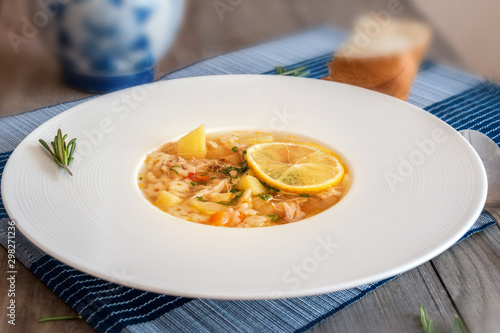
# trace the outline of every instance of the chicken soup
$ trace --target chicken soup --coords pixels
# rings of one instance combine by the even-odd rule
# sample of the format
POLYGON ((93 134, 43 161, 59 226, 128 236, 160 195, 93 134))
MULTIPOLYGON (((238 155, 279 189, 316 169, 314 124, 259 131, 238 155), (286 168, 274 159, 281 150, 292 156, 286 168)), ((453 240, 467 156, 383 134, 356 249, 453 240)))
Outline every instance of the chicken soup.
POLYGON ((301 141, 291 135, 250 131, 241 131, 229 133, 214 133, 206 135, 203 125, 175 142, 169 142, 147 156, 139 176, 139 185, 145 197, 154 205, 165 212, 174 216, 188 221, 210 225, 241 228, 271 226, 295 222, 317 214, 335 205, 345 194, 348 189, 350 176, 347 169, 335 154, 316 144, 301 141))

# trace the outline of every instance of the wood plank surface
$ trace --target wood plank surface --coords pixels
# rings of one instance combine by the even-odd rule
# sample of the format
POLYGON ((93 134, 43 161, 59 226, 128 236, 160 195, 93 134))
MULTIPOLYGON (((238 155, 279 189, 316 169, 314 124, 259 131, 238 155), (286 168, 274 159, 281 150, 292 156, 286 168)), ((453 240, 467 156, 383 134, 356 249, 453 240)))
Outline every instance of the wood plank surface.
POLYGON ((362 299, 318 325, 309 332, 313 333, 334 332, 354 332, 358 333, 381 332, 421 332, 419 309, 420 305, 424 305, 430 316, 435 320, 436 328, 446 330, 456 312, 430 262, 405 273, 377 289, 362 299))
MULTIPOLYGON (((419 312, 419 305, 424 304, 429 314, 435 321, 438 328, 447 328, 451 322, 453 314, 457 313, 440 280, 429 262, 419 267, 401 275, 343 310, 314 327, 311 332, 315 333, 328 332, 353 332, 357 333, 372 332, 420 332, 419 312)), ((0 322, 0 332, 94 332, 93 328, 83 320, 53 322, 38 324, 36 320, 45 316, 64 315, 76 315, 74 311, 60 299, 40 280, 24 266, 18 265, 16 302, 17 306, 17 324, 15 329, 4 321, 0 322)), ((6 295, 7 285, 2 279, 0 285, 0 307, 5 308, 7 299, 6 295)), ((0 248, 0 267, 6 268, 6 249, 0 248)))
POLYGON ((500 229, 496 226, 491 226, 487 230, 474 235, 435 258, 432 262, 460 315, 469 326, 471 332, 492 333, 500 332, 500 229))
MULTIPOLYGON (((9 289, 6 278, 7 273, 3 273, 0 282, 0 313, 2 317, 0 321, 0 332, 5 333, 28 333, 35 332, 39 333, 88 332, 96 332, 86 321, 82 320, 61 321, 57 322, 37 323, 38 319, 49 316, 77 315, 74 310, 61 299, 47 286, 22 264, 18 262, 16 265, 17 272, 16 277, 15 293, 16 311, 16 326, 8 324, 4 313, 10 299, 7 295, 9 289)), ((7 272, 7 251, 0 245, 0 266, 1 272, 7 272)))
MULTIPOLYGON (((189 0, 186 9, 185 20, 175 41, 170 50, 156 67, 156 77, 160 77, 174 70, 210 57, 278 38, 319 24, 332 24, 347 29, 357 15, 371 11, 386 10, 391 0, 374 0, 369 3, 359 2, 348 3, 342 0, 260 0, 244 1, 232 11, 226 13, 221 21, 214 8, 212 1, 200 0, 189 0)), ((26 0, 0 0, 0 116, 4 116, 14 114, 85 97, 90 94, 66 87, 60 77, 60 71, 51 50, 47 49, 40 32, 27 43, 19 46, 19 52, 15 52, 7 36, 11 32, 22 36, 23 18, 31 17, 26 0)), ((436 36, 434 44, 430 51, 432 57, 457 67, 464 67, 440 36, 436 36)), ((409 2, 402 2, 402 16, 419 17, 409 2)))

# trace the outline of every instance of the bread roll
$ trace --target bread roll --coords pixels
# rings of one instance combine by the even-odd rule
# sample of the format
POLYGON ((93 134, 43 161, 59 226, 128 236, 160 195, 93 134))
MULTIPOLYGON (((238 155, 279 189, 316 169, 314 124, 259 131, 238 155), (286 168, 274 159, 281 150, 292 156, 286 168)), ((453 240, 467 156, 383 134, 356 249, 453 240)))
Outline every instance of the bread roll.
POLYGON ((328 64, 329 70, 329 76, 322 79, 354 85, 387 94, 406 101, 408 97, 412 82, 417 72, 421 61, 430 41, 430 29, 425 25, 415 21, 390 19, 386 20, 375 15, 362 18, 358 23, 348 41, 335 53, 333 61, 328 64))

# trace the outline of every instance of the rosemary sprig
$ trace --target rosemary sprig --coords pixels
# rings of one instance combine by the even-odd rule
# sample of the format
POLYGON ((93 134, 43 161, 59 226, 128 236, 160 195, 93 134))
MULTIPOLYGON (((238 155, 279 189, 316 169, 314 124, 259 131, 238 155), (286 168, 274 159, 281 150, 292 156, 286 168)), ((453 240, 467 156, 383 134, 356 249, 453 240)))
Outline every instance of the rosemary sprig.
POLYGON ((82 316, 56 316, 54 317, 45 317, 38 320, 38 323, 41 323, 53 321, 65 320, 82 319, 82 316))
POLYGON ((452 333, 467 333, 467 330, 461 319, 456 314, 454 317, 454 325, 452 331, 452 333))
MULTIPOLYGON (((435 333, 434 327, 433 320, 429 320, 424 306, 422 304, 420 307, 420 318, 422 326, 423 333, 435 333)), ((468 333, 468 332, 464 324, 460 318, 456 314, 454 317, 454 322, 453 327, 451 333, 468 333)))
POLYGON ((423 330, 423 333, 432 333, 433 331, 433 321, 428 319, 428 317, 424 306, 422 304, 420 307, 420 317, 423 330))
POLYGON ((66 145, 66 141, 67 133, 63 137, 61 129, 58 129, 57 134, 51 144, 53 151, 45 141, 41 139, 39 141, 42 145, 50 154, 56 163, 67 171, 69 175, 73 176, 72 172, 70 171, 69 167, 71 163, 74 159, 73 155, 76 148, 76 138, 72 139, 66 145))
POLYGON ((289 76, 293 76, 300 77, 306 76, 310 74, 310 71, 306 71, 307 67, 305 66, 301 66, 287 71, 283 66, 280 66, 276 68, 276 71, 277 75, 289 76))

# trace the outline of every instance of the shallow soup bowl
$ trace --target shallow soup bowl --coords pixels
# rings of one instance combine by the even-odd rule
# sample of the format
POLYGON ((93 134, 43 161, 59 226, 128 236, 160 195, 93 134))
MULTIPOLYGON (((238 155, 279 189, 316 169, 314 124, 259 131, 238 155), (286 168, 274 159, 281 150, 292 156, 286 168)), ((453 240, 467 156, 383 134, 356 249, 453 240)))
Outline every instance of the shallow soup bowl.
POLYGON ((226 299, 260 299, 314 295, 348 288, 390 277, 422 264, 445 250, 463 236, 480 214, 486 197, 486 178, 484 169, 476 153, 458 133, 436 117, 408 103, 371 91, 347 85, 301 78, 248 75, 227 75, 173 80, 132 88, 87 101, 51 119, 31 133, 13 152, 6 166, 2 180, 2 197, 10 217, 16 221, 21 232, 39 248, 68 265, 103 279, 139 289, 180 296, 226 299), (348 166, 351 177, 351 187, 343 199, 332 208, 304 220, 288 224, 261 228, 233 228, 215 227, 181 220, 159 210, 146 200, 137 185, 137 174, 147 154, 169 141, 174 141, 201 123, 205 124, 209 132, 247 130, 291 133, 314 141, 337 153, 348 166), (38 143, 38 138, 49 139, 60 129, 79 140, 71 177, 56 165, 38 143), (124 95, 139 95, 143 97, 133 107, 122 100, 124 95))

